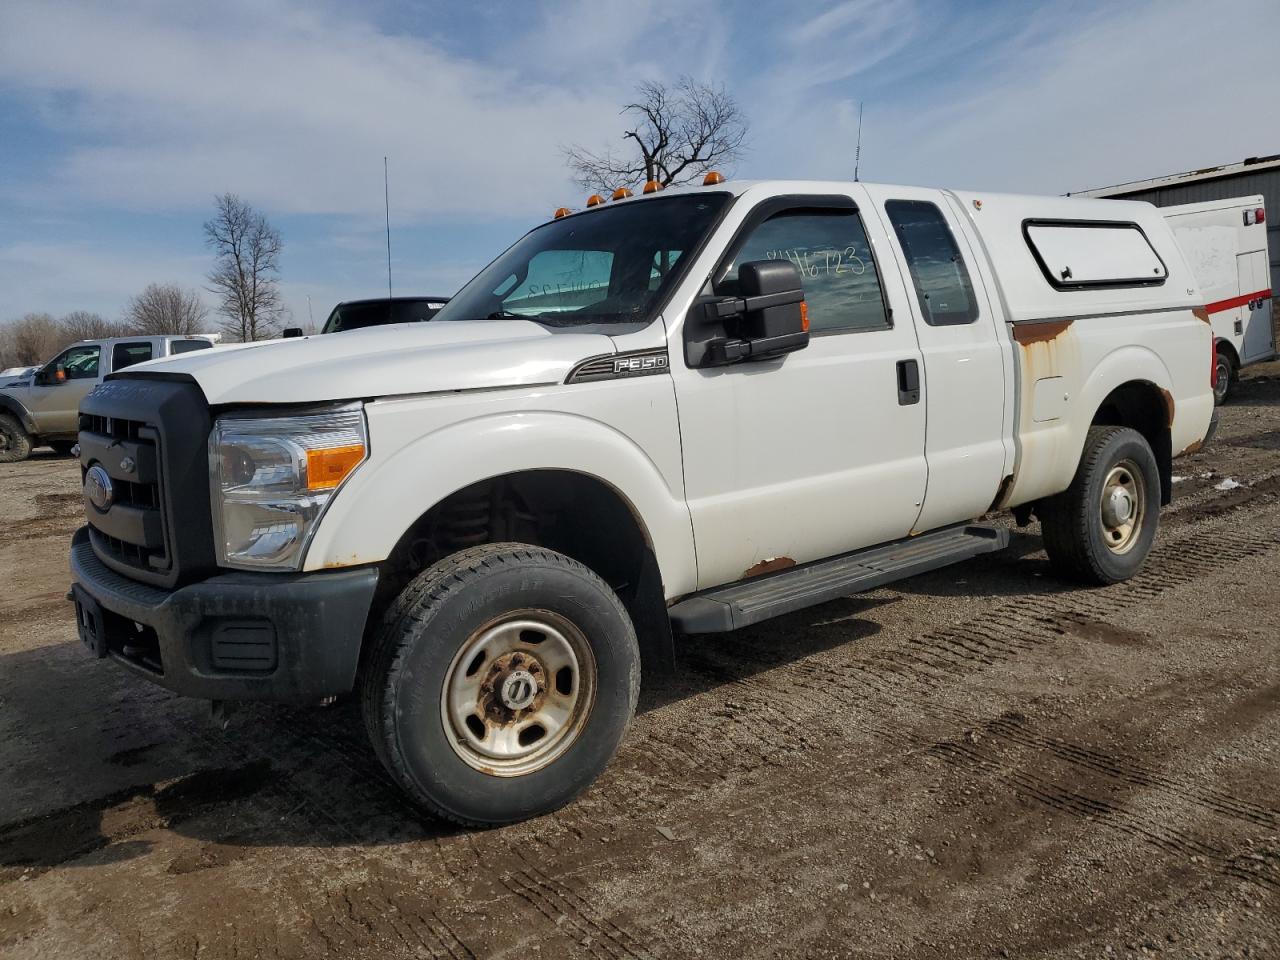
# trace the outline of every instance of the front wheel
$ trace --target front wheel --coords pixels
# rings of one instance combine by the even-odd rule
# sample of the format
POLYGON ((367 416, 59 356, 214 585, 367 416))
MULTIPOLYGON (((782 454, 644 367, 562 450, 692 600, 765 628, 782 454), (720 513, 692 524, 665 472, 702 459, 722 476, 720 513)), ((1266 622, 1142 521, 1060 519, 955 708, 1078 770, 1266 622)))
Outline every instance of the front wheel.
POLYGON ((468 826, 508 823, 550 812, 573 799, 596 779, 617 750, 633 714, 638 696, 640 661, 636 636, 627 612, 612 590, 592 571, 568 557, 542 548, 509 543, 479 546, 441 560, 410 583, 389 610, 366 665, 362 683, 365 721, 377 754, 401 787, 429 812, 468 826))
POLYGON ((1096 426, 1089 429, 1082 457, 1070 488, 1042 503, 1038 509, 1045 548, 1055 569, 1074 579, 1093 584, 1109 584, 1127 579, 1138 572, 1152 546, 1157 528, 1161 489, 1157 462, 1146 439, 1134 429, 1114 426, 1096 426))
POLYGON ((29 456, 31 448, 31 439, 22 426, 15 418, 7 414, 0 414, 0 463, 16 462, 24 460, 29 456))

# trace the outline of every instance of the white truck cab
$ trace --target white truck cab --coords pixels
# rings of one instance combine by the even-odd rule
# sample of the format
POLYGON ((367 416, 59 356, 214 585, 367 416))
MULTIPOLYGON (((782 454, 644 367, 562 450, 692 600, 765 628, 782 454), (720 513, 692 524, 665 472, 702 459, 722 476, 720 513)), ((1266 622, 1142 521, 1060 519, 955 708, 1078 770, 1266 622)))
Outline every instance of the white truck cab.
POLYGON ((174 359, 111 377, 83 401, 79 431, 88 523, 72 542, 71 563, 81 636, 90 649, 178 692, 213 699, 318 700, 359 690, 371 739, 389 772, 424 809, 463 823, 504 823, 552 810, 586 789, 614 754, 634 710, 641 673, 672 666, 672 636, 729 630, 1003 547, 1008 531, 976 522, 992 510, 1039 518, 1051 561, 1063 574, 1097 584, 1121 581, 1140 569, 1169 496, 1172 458, 1203 443, 1213 427, 1213 342, 1203 297, 1161 212, 1144 203, 988 194, 843 182, 724 182, 712 175, 706 185, 593 201, 533 229, 469 282, 429 324, 392 326, 174 359))

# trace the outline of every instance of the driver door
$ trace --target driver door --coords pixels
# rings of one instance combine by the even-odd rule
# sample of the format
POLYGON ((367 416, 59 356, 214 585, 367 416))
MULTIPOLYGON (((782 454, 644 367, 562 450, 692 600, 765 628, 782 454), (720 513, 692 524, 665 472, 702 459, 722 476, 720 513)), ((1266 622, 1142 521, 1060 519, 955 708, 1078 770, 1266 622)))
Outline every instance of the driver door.
POLYGON ((774 359, 715 367, 688 368, 685 363, 674 363, 688 503, 694 528, 700 589, 908 536, 922 506, 926 482, 923 385, 909 386, 921 370, 920 353, 904 292, 877 218, 863 216, 850 196, 772 198, 749 215, 703 293, 733 296, 739 264, 758 260, 789 259, 801 272, 812 338, 805 349, 774 359))
POLYGON ((35 419, 39 435, 68 435, 76 433, 78 428, 78 409, 81 401, 98 381, 101 364, 101 346, 96 344, 83 344, 70 347, 39 371, 31 389, 29 408, 35 419))

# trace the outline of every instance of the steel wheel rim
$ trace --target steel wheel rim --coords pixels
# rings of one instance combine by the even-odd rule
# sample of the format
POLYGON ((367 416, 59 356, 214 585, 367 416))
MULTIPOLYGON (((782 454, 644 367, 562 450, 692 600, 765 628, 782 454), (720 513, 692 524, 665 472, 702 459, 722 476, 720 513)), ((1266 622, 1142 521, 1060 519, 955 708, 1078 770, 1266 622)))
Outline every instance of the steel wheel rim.
POLYGON ((1225 360, 1219 359, 1215 368, 1215 383, 1214 388, 1216 393, 1220 395, 1225 392, 1230 376, 1230 367, 1225 360))
POLYGON ((1119 555, 1129 552, 1137 541, 1141 531, 1146 511, 1146 488, 1143 476, 1134 460, 1125 459, 1114 465, 1108 472, 1104 480, 1100 506, 1103 539, 1110 551, 1119 555))
POLYGON ((494 776, 522 776, 542 769, 558 758, 578 739, 592 710, 596 688, 596 659, 583 632, 566 618, 546 610, 527 609, 511 612, 480 627, 462 644, 446 672, 441 699, 441 717, 449 743, 457 755, 472 768, 494 776))

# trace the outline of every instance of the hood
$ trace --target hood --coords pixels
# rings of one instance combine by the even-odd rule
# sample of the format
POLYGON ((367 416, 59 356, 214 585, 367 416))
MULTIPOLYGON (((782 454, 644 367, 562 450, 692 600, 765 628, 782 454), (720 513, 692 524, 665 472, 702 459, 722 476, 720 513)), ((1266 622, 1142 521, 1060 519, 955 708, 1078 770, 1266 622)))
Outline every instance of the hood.
POLYGON ((210 405, 234 403, 311 403, 383 396, 480 389, 563 382, 571 368, 585 358, 616 352, 611 338, 599 333, 552 332, 529 320, 499 319, 491 320, 432 322, 373 327, 349 332, 270 341, 197 351, 136 365, 121 375, 125 377, 155 373, 189 375, 200 385, 210 405))

